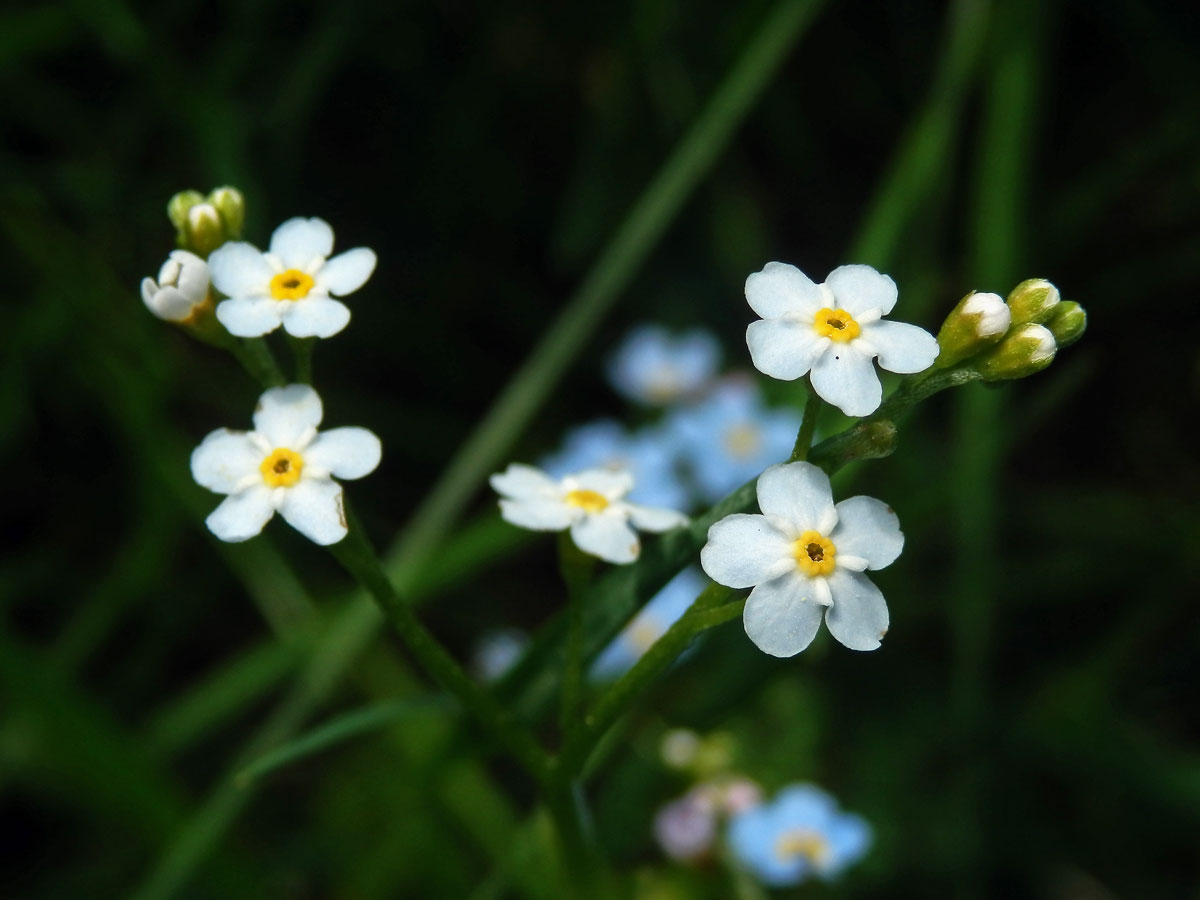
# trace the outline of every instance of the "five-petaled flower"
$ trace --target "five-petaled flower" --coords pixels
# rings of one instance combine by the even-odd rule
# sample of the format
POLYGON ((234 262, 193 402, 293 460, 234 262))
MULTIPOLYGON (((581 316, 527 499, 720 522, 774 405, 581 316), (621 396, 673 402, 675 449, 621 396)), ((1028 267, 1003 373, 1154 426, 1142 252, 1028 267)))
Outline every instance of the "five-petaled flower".
POLYGON ((281 326, 294 337, 330 337, 343 329, 351 318, 348 308, 330 295, 343 296, 360 288, 370 276, 376 264, 375 252, 365 247, 354 248, 331 258, 334 239, 332 227, 320 218, 293 218, 280 225, 272 235, 269 252, 264 253, 245 241, 226 243, 211 254, 208 261, 214 287, 230 298, 220 303, 215 313, 222 324, 237 337, 258 337, 281 326))
POLYGON ((898 557, 904 545, 896 514, 881 501, 865 496, 856 496, 834 505, 828 477, 821 469, 804 461, 769 467, 756 482, 761 515, 734 514, 713 524, 701 553, 701 565, 712 580, 732 588, 752 588, 742 617, 747 634, 762 651, 781 658, 795 655, 812 643, 823 615, 833 637, 852 650, 876 650, 889 625, 889 614, 883 595, 862 572, 886 567, 898 557))
POLYGON ((141 283, 141 292, 145 305, 156 316, 167 321, 188 322, 209 299, 209 267, 202 258, 186 250, 173 250, 161 269, 157 280, 147 277, 141 283))
POLYGON ((347 533, 342 486, 330 478, 356 479, 371 473, 381 460, 380 438, 363 427, 343 427, 317 433, 323 415, 321 399, 309 385, 295 384, 267 390, 261 397, 253 417, 254 431, 215 430, 192 452, 191 463, 192 476, 201 486, 228 496, 206 520, 211 531, 222 540, 238 543, 259 534, 277 510, 289 524, 318 544, 327 545, 341 540, 347 533))
POLYGON ((612 563, 631 563, 640 553, 640 542, 632 527, 649 532, 662 532, 686 523, 687 517, 676 511, 630 503, 624 499, 634 486, 633 476, 625 469, 594 468, 556 480, 535 467, 513 463, 502 473, 491 475, 490 484, 501 495, 500 506, 503 518, 515 525, 537 531, 561 531, 569 529, 572 540, 584 552, 612 563))
POLYGON ((931 366, 938 353, 938 343, 931 334, 913 325, 883 320, 897 302, 897 288, 891 278, 866 265, 844 265, 831 272, 823 284, 816 284, 793 265, 772 262, 746 279, 745 294, 750 307, 763 318, 748 325, 746 338, 754 365, 763 373, 780 380, 794 380, 810 372, 812 386, 818 395, 850 416, 867 416, 878 408, 882 395, 881 383, 872 362, 877 356, 880 367, 901 374, 917 373, 931 366))
POLYGON ((814 785, 796 784, 781 790, 771 803, 752 807, 736 815, 729 824, 728 841, 734 856, 764 883, 780 887, 801 883, 813 875, 826 880, 835 878, 847 867, 862 857, 870 847, 872 838, 870 825, 858 815, 840 812, 834 799, 814 785))

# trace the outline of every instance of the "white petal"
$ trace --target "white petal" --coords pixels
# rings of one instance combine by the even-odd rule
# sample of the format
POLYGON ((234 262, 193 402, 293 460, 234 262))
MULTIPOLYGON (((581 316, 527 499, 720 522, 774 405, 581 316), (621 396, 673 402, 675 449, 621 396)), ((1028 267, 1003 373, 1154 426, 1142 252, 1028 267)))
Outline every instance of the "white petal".
POLYGON ((549 498, 530 497, 519 499, 501 499, 499 503, 502 517, 513 525, 535 531, 560 531, 568 527, 575 517, 575 511, 560 500, 549 498))
POLYGON ((595 491, 610 500, 623 497, 634 487, 634 479, 632 473, 623 468, 591 468, 564 479, 567 484, 572 484, 583 490, 595 491))
POLYGON ((207 292, 210 279, 208 266, 202 258, 185 250, 174 250, 169 255, 170 259, 179 264, 180 270, 175 284, 182 293, 196 302, 202 301, 207 292))
POLYGON ((194 302, 176 288, 168 286, 158 288, 147 300, 144 289, 143 297, 149 310, 159 318, 169 321, 182 321, 188 318, 193 310, 194 302))
POLYGON ((764 471, 757 481, 757 499, 764 514, 782 519, 794 526, 797 531, 816 530, 828 523, 833 505, 832 492, 828 476, 818 466, 805 462, 794 462, 772 466, 764 471))
POLYGON ((856 317, 876 308, 884 316, 895 306, 898 294, 896 284, 889 276, 880 273, 869 265, 856 264, 841 266, 831 272, 824 283, 833 294, 838 306, 856 317))
POLYGON ((321 400, 313 388, 303 384, 294 384, 283 387, 271 388, 262 394, 253 417, 255 430, 266 438, 273 447, 295 448, 311 427, 315 429, 320 423, 323 413, 321 400))
POLYGON ((279 257, 286 267, 300 269, 306 271, 315 260, 329 257, 332 251, 334 238, 331 226, 320 218, 302 218, 298 217, 287 220, 276 229, 272 235, 269 252, 279 257))
POLYGON ((346 251, 328 260, 318 271, 315 277, 316 284, 334 295, 343 296, 360 288, 372 274, 377 262, 376 254, 368 248, 362 247, 346 251))
POLYGON ((822 305, 822 295, 817 285, 795 266, 778 262, 770 262, 759 272, 751 274, 746 280, 745 295, 748 303, 757 314, 766 319, 777 318, 790 313, 811 318, 822 305))
POLYGON ((212 283, 218 291, 230 297, 237 297, 267 294, 274 272, 259 250, 250 244, 243 242, 230 242, 221 246, 209 256, 208 265, 212 283))
POLYGON ((846 416, 867 416, 879 407, 882 395, 882 387, 871 358, 855 347, 855 342, 834 345, 816 360, 811 373, 811 381, 814 389, 821 398, 838 407, 846 416))
POLYGON ((745 631, 755 645, 765 653, 778 657, 791 657, 804 650, 813 640, 820 624, 824 607, 813 601, 809 581, 797 572, 791 572, 756 586, 747 600, 743 615, 745 631))
POLYGON ((939 352, 939 346, 935 337, 923 329, 907 323, 888 321, 878 321, 862 326, 863 337, 877 350, 879 365, 886 370, 901 374, 911 374, 923 371, 932 365, 939 352))
POLYGON ((360 478, 375 470, 381 459, 381 442, 377 435, 367 429, 359 427, 341 427, 319 433, 303 454, 304 463, 324 470, 339 478, 348 479, 360 478))
POLYGON ((239 297, 223 301, 216 307, 216 316, 223 326, 232 334, 239 337, 258 337, 277 329, 282 321, 279 309, 280 302, 268 297, 239 297))
POLYGON ((807 373, 815 360, 830 344, 829 339, 819 336, 810 324, 787 320, 778 319, 753 321, 747 328, 746 341, 755 367, 768 376, 782 380, 793 380, 807 373))
POLYGON ((881 569, 893 562, 899 555, 903 547, 904 537, 899 527, 898 518, 892 509, 880 500, 865 496, 855 496, 837 504, 838 524, 829 536, 833 543, 839 560, 844 555, 863 557, 871 569, 881 569))
POLYGON ((311 296, 304 299, 290 302, 283 308, 282 319, 285 330, 294 337, 330 337, 344 329, 350 319, 350 310, 339 301, 319 296, 311 296))
POLYGON ((889 613, 882 593, 864 574, 837 568, 828 578, 834 602, 826 614, 826 624, 835 638, 849 649, 867 651, 876 649, 889 628, 889 613))
POLYGON ((492 474, 489 481, 494 490, 507 497, 518 498, 537 496, 557 496, 558 483, 544 472, 532 466, 512 462, 503 473, 492 474))
POLYGON ((640 552, 640 545, 637 536, 622 516, 614 513, 587 515, 575 522, 571 527, 571 536, 576 545, 585 552, 612 563, 621 564, 633 562, 640 552))
POLYGON ((775 577, 795 567, 791 541, 781 533, 762 515, 735 514, 726 517, 713 524, 708 531, 707 542, 701 550, 701 566, 711 579, 728 587, 746 588, 775 577))
POLYGON ((328 545, 340 541, 348 533, 343 504, 343 489, 339 484, 327 479, 303 479, 295 485, 287 489, 279 511, 286 521, 302 534, 319 545, 328 545))
POLYGON ((191 456, 191 470, 194 480, 202 486, 217 493, 230 494, 236 491, 241 483, 249 476, 258 474, 263 458, 262 450, 257 447, 246 432, 223 429, 217 429, 206 436, 200 445, 195 448, 191 456))
POLYGON ((229 496, 206 519, 207 526, 220 539, 229 542, 241 542, 258 535, 274 513, 270 488, 262 484, 229 496))
POLYGON ((681 513, 670 509, 644 506, 635 504, 623 503, 621 508, 628 516, 633 525, 640 530, 655 533, 663 532, 683 525, 688 522, 688 517, 681 513))

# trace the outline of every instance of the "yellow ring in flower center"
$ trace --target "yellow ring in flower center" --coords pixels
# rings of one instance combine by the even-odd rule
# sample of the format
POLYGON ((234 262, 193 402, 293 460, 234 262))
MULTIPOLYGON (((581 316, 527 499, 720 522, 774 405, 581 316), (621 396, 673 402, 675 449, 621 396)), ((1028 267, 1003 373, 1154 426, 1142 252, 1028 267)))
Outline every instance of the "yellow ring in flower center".
POLYGON ((284 300, 296 300, 306 297, 314 285, 314 279, 308 274, 296 269, 289 269, 272 277, 270 284, 270 292, 275 299, 284 300))
POLYGON ((796 856, 802 856, 806 857, 815 864, 820 865, 830 852, 828 841, 819 833, 811 829, 797 828, 783 833, 776 842, 775 853, 782 860, 788 860, 796 856))
POLYGON ((814 328, 818 334, 824 337, 828 337, 837 342, 848 342, 860 336, 861 328, 850 313, 842 309, 831 309, 826 307, 819 310, 815 316, 814 328))
POLYGON ((793 554, 799 568, 809 577, 829 575, 835 568, 836 551, 833 542, 814 530, 804 531, 793 544, 793 554))
POLYGON ((597 513, 602 511, 609 505, 609 501, 602 495, 594 491, 583 489, 578 489, 568 492, 564 501, 569 505, 578 507, 589 513, 597 513))
POLYGON ((273 487, 288 487, 293 485, 300 479, 304 464, 301 455, 289 449, 283 448, 277 448, 263 460, 260 466, 260 471, 267 485, 273 487))

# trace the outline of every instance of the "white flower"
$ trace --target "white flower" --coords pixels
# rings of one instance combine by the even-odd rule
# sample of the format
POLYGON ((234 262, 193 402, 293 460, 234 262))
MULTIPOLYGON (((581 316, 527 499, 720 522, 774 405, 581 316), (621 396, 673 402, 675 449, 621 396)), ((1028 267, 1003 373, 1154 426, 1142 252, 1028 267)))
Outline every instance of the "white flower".
POLYGON ((175 250, 170 253, 167 261, 160 270, 157 282, 152 278, 144 278, 141 284, 142 297, 148 309, 156 316, 164 320, 180 322, 188 321, 209 297, 209 267, 202 258, 185 250, 175 250))
POLYGON ((510 464, 505 472, 492 475, 489 483, 501 495, 500 506, 503 518, 517 526, 537 531, 561 531, 569 528, 572 540, 584 552, 616 564, 633 562, 640 552, 640 543, 632 526, 647 532, 663 532, 686 523, 687 517, 673 510, 636 505, 623 499, 634 486, 633 476, 625 469, 594 468, 557 480, 529 465, 510 464))
POLYGON ((362 427, 342 427, 318 433, 317 428, 322 418, 322 403, 316 392, 305 384, 268 389, 261 397, 253 417, 254 430, 247 432, 218 429, 209 434, 191 455, 191 471, 197 483, 215 492, 229 495, 205 521, 212 532, 223 541, 240 542, 259 534, 277 510, 289 524, 318 544, 327 545, 341 540, 347 534, 342 487, 330 478, 360 479, 375 469, 381 459, 381 445, 377 436, 362 427))
POLYGON ((761 515, 733 514, 713 524, 701 554, 701 565, 712 580, 732 588, 753 587, 744 610, 744 626, 749 637, 762 651, 781 658, 797 654, 812 642, 823 615, 833 637, 852 650, 875 650, 889 627, 889 614, 882 594, 862 572, 887 567, 900 554, 904 540, 895 513, 880 500, 858 495, 834 505, 828 478, 821 469, 804 461, 769 467, 756 482, 761 515))
POLYGON ((362 287, 373 271, 377 260, 373 251, 365 247, 353 248, 330 259, 334 238, 331 226, 320 218, 293 218, 280 225, 272 235, 269 252, 263 253, 245 241, 225 243, 210 255, 209 263, 215 288, 230 298, 218 304, 216 315, 231 334, 242 337, 258 337, 282 326, 294 337, 329 337, 343 329, 351 318, 348 308, 330 295, 344 296, 362 287))
POLYGON ((745 294, 750 307, 763 318, 747 326, 747 343, 755 366, 763 373, 780 380, 794 380, 811 372, 811 384, 818 395, 850 416, 865 416, 878 409, 883 391, 871 361, 877 357, 881 368, 901 374, 917 373, 931 366, 939 351, 936 338, 916 326, 881 319, 896 305, 897 289, 891 278, 866 265, 846 265, 833 270, 823 284, 817 285, 794 266, 773 261, 746 279, 745 294))

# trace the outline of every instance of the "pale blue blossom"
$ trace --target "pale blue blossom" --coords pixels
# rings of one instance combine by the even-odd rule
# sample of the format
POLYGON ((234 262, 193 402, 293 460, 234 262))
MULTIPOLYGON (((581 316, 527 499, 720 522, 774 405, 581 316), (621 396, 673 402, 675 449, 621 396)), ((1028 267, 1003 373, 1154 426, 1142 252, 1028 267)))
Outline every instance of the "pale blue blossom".
POLYGON ((764 405, 757 386, 749 380, 729 379, 717 386, 708 397, 693 406, 681 408, 671 415, 667 424, 704 500, 715 502, 759 474, 770 465, 786 460, 791 454, 800 424, 800 415, 792 409, 771 409, 764 405))
POLYGON ((591 670, 592 678, 602 681, 615 679, 625 672, 681 617, 708 583, 697 568, 691 567, 683 570, 660 590, 596 659, 591 670))
POLYGON ((832 797, 811 784, 795 784, 780 791, 771 803, 753 807, 738 814, 731 820, 728 832, 728 843, 736 859, 765 884, 778 887, 798 884, 814 876, 826 880, 834 879, 846 868, 864 857, 872 842, 872 830, 861 816, 840 812, 832 797))
POLYGON ((580 426, 568 432, 561 450, 540 460, 540 467, 553 476, 558 478, 590 468, 626 469, 634 475, 634 487, 628 499, 645 505, 685 510, 691 505, 689 495, 678 475, 672 434, 659 427, 647 428, 632 434, 616 421, 604 419, 580 426))
POLYGON ((608 372, 611 383, 618 392, 636 402, 649 406, 665 406, 699 394, 716 374, 720 356, 719 345, 713 336, 703 330, 694 330, 675 337, 658 325, 637 326, 626 338, 609 361, 608 372))

